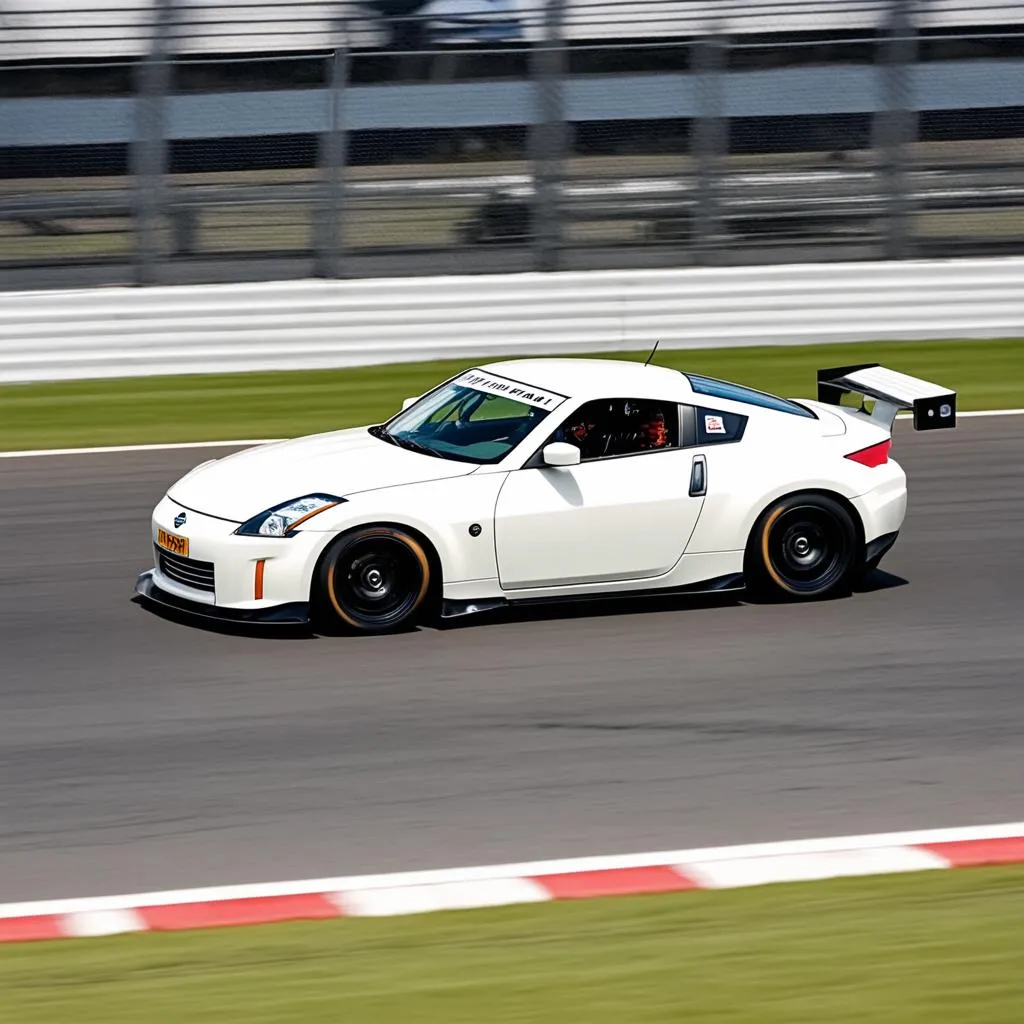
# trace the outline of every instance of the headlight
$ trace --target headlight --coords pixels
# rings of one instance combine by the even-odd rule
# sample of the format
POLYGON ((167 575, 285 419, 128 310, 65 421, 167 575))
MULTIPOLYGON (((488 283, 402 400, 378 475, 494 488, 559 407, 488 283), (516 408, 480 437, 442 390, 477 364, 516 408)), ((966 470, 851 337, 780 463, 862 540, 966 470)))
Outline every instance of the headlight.
POLYGON ((241 525, 234 533, 245 536, 284 537, 292 536, 296 528, 303 522, 323 511, 339 504, 346 500, 341 497, 325 494, 313 494, 287 502, 264 511, 241 525))

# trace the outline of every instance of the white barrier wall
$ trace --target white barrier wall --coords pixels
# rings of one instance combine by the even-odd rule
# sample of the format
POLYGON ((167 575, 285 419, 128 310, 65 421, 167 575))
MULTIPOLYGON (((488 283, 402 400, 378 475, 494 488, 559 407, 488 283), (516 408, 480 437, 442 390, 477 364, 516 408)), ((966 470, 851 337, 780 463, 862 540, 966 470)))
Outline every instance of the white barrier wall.
POLYGON ((314 280, 257 284, 0 293, 0 382, 171 374, 336 367, 445 358, 472 360, 508 355, 649 350, 656 340, 671 349, 866 341, 1024 337, 1024 258, 893 262, 647 271, 621 271, 333 281, 314 280))

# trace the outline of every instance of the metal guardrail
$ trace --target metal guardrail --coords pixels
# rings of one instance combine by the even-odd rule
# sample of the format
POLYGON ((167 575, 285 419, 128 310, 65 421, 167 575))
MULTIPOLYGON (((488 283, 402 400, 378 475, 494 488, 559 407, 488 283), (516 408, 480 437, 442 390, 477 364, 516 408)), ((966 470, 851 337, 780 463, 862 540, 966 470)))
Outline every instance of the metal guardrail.
POLYGON ((666 349, 894 340, 1024 337, 1024 258, 996 259, 581 273, 548 273, 346 281, 303 281, 220 286, 21 293, 0 296, 0 382, 337 367, 447 358, 471 360, 510 355, 649 350, 656 340, 666 349))
MULTIPOLYGON (((534 127, 541 119, 534 83, 524 81, 350 85, 345 89, 347 125, 349 132, 534 127)), ((331 92, 327 87, 169 94, 166 99, 164 137, 168 142, 259 137, 272 145, 277 137, 324 134, 330 124, 331 92)), ((825 115, 874 114, 886 109, 881 70, 873 66, 822 66, 727 72, 724 76, 722 115, 727 118, 794 118, 825 115)), ((71 97, 0 98, 0 145, 26 147, 127 145, 136 138, 135 101, 124 97, 71 97)), ((564 108, 569 122, 605 122, 613 132, 617 122, 690 119, 700 116, 702 109, 698 77, 691 73, 668 73, 572 76, 565 80, 564 108)), ((1024 58, 996 60, 953 60, 914 66, 908 74, 908 103, 913 112, 1024 107, 1024 58)))

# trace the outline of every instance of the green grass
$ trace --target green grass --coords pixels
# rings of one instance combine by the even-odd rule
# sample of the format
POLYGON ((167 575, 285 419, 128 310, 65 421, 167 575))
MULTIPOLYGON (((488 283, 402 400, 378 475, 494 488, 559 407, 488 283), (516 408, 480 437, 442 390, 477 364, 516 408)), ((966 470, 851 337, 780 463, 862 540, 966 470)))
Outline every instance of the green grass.
MULTIPOLYGON (((0 450, 54 447, 290 436, 372 422, 395 412, 404 397, 418 394, 474 361, 463 360, 322 371, 144 378, 0 386, 0 450)), ((815 396, 815 371, 820 367, 872 361, 949 386, 959 391, 959 406, 962 410, 1024 406, 1024 341, 1007 340, 972 342, 892 343, 659 352, 659 364, 687 368, 790 396, 815 396)), ((630 353, 622 357, 642 361, 644 353, 630 353)))
POLYGON ((756 889, 625 898, 384 919, 365 919, 82 940, 0 947, 0 1016, 13 1024, 65 1024, 70 1021, 110 1024, 267 1024, 271 1022, 381 1024, 784 1024, 1018 1024, 1024 1017, 1024 869, 1014 867, 769 886, 756 889))

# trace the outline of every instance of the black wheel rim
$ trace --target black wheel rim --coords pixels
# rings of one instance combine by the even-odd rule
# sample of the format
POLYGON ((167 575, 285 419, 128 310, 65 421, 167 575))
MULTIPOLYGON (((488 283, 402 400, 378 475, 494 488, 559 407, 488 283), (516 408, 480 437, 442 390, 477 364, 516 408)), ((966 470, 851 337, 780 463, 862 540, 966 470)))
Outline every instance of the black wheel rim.
POLYGON ((384 625, 399 621, 415 607, 423 584, 423 568, 415 552, 397 538, 375 537, 357 541, 344 550, 335 566, 333 582, 335 595, 342 609, 355 620, 368 625, 384 625))
POLYGON ((813 506, 788 509, 780 515, 772 525, 768 541, 768 551, 772 569, 786 587, 795 592, 811 593, 827 589, 841 577, 849 559, 850 539, 842 524, 829 511, 813 506))

